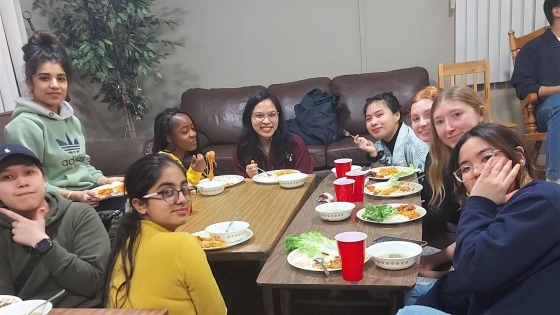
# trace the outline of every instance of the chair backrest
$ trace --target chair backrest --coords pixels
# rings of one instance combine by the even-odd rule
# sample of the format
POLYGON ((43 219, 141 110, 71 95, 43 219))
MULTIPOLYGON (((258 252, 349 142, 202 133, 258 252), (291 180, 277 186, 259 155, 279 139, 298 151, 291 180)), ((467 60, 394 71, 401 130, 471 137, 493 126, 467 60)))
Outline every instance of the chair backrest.
POLYGON ((478 92, 478 88, 477 73, 483 73, 484 81, 484 100, 488 118, 492 117, 490 94, 489 62, 487 58, 483 60, 446 64, 438 64, 438 86, 445 90, 445 77, 449 76, 450 86, 456 85, 456 76, 461 74, 461 84, 467 85, 467 75, 472 75, 473 82, 473 89, 478 92))
POLYGON ((508 32, 509 42, 510 49, 513 63, 514 65, 518 53, 521 48, 528 42, 538 36, 542 35, 546 30, 550 28, 549 26, 545 26, 533 32, 520 37, 516 37, 514 29, 508 32))

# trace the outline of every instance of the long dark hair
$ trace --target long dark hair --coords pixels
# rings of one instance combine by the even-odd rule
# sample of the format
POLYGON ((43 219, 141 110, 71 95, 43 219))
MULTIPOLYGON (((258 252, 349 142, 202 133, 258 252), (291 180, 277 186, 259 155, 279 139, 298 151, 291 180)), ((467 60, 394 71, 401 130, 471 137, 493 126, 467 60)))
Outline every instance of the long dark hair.
POLYGON ((184 173, 182 167, 166 155, 154 154, 143 157, 132 164, 125 174, 125 186, 128 198, 126 207, 128 210, 124 214, 120 222, 105 274, 105 282, 103 298, 103 305, 107 306, 110 299, 111 281, 116 263, 119 256, 122 267, 121 271, 124 275, 125 281, 116 287, 116 292, 114 298, 114 304, 118 307, 122 307, 128 297, 130 289, 130 282, 134 274, 135 260, 137 245, 141 238, 141 233, 140 224, 142 217, 132 205, 132 200, 137 199, 142 200, 147 193, 156 183, 160 177, 162 172, 166 167, 173 166, 181 168, 184 173))
MULTIPOLYGON (((172 108, 167 108, 157 115, 155 119, 154 126, 154 145, 152 151, 153 153, 157 153, 161 151, 168 151, 167 148, 168 144, 167 139, 167 135, 172 136, 171 120, 174 116, 179 114, 183 114, 189 117, 193 123, 193 127, 196 126, 191 116, 177 107, 172 108)), ((202 152, 199 146, 199 136, 197 131, 196 140, 197 138, 197 148, 193 151, 186 153, 190 156, 198 154, 202 152)))
POLYGON ((275 106, 278 116, 278 127, 272 137, 271 146, 275 147, 275 155, 270 157, 274 162, 279 163, 290 153, 296 148, 296 144, 292 136, 287 130, 283 113, 282 108, 277 98, 266 90, 263 90, 256 93, 249 98, 245 107, 242 118, 244 127, 239 139, 237 150, 239 160, 249 164, 251 160, 262 154, 262 149, 260 146, 260 140, 258 135, 253 128, 251 119, 253 110, 259 103, 269 98, 275 106))
MULTIPOLYGON (((383 92, 371 97, 366 99, 366 102, 363 108, 363 113, 365 117, 367 109, 373 102, 384 102, 385 104, 390 110, 393 114, 400 113, 401 106, 398 100, 392 92, 383 92)), ((399 115, 399 122, 401 121, 402 117, 399 115)))
POLYGON ((53 62, 59 64, 65 72, 69 83, 73 78, 73 75, 70 58, 65 49, 56 37, 56 36, 49 32, 40 30, 38 31, 34 31, 32 36, 28 39, 28 43, 22 47, 24 54, 23 58, 25 62, 25 76, 27 81, 31 81, 37 70, 40 66, 47 62, 53 62))
MULTIPOLYGON (((476 126, 463 135, 452 151, 448 171, 449 175, 459 168, 459 151, 466 141, 474 137, 477 137, 483 140, 503 154, 512 161, 512 167, 521 162, 518 155, 521 151, 517 147, 523 148, 524 163, 517 176, 514 183, 514 189, 520 189, 524 184, 525 179, 534 172, 534 167, 530 159, 527 154, 527 148, 523 140, 514 132, 503 125, 491 123, 484 123, 476 126)), ((462 201, 466 197, 467 193, 464 185, 455 180, 454 188, 455 196, 458 201, 462 201)))

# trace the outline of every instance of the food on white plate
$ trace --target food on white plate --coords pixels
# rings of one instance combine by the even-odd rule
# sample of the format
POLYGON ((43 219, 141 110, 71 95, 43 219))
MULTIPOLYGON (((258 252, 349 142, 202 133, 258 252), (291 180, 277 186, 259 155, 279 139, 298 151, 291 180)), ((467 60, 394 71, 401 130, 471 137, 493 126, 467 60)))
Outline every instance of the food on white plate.
POLYGON ((101 186, 98 187, 93 189, 94 192, 101 196, 119 196, 124 194, 124 184, 125 183, 116 181, 110 184, 101 186))
POLYGON ((403 222, 409 221, 418 218, 421 214, 416 210, 416 206, 412 204, 407 204, 396 207, 386 204, 373 205, 368 203, 362 216, 363 219, 370 220, 376 222, 390 223, 403 222))

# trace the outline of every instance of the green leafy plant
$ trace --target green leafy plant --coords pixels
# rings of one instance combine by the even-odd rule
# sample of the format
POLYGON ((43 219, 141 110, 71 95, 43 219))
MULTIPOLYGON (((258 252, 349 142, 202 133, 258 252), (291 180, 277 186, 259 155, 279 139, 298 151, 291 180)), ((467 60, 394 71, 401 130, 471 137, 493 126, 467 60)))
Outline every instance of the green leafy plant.
POLYGON ((34 0, 33 9, 45 9, 52 17, 50 22, 54 32, 66 46, 75 66, 83 70, 84 74, 79 77, 83 80, 89 78, 91 83, 98 83, 101 87, 92 99, 96 100, 102 96, 101 102, 108 103, 108 110, 122 110, 126 120, 126 132, 131 137, 136 137, 135 120, 140 119, 147 113, 149 100, 139 93, 138 76, 153 74, 155 79, 163 78, 160 68, 160 60, 169 55, 169 49, 184 44, 156 38, 155 29, 160 26, 172 27, 180 23, 176 21, 161 19, 151 14, 151 6, 154 0, 34 0))

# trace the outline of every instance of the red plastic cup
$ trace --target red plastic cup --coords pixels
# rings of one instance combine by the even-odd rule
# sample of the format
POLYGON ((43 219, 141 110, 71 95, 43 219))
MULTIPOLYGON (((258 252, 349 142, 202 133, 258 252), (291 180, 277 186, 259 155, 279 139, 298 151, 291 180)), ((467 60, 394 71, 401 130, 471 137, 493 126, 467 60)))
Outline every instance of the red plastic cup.
POLYGON ((335 167, 336 171, 336 174, 337 178, 341 178, 345 176, 346 172, 351 171, 352 161, 353 160, 348 158, 344 158, 342 159, 338 159, 334 160, 335 167))
POLYGON ((337 201, 341 202, 344 201, 349 202, 353 202, 353 191, 355 180, 351 179, 344 178, 340 178, 334 181, 333 182, 337 201))
POLYGON ((336 235, 335 238, 337 242, 342 268, 342 276, 344 280, 352 282, 363 280, 364 265, 366 241, 367 235, 361 232, 344 232, 336 235))
POLYGON ((355 180, 354 188, 353 189, 353 202, 362 202, 364 197, 364 192, 365 180, 367 172, 365 171, 350 171, 345 173, 346 177, 346 178, 355 180))

